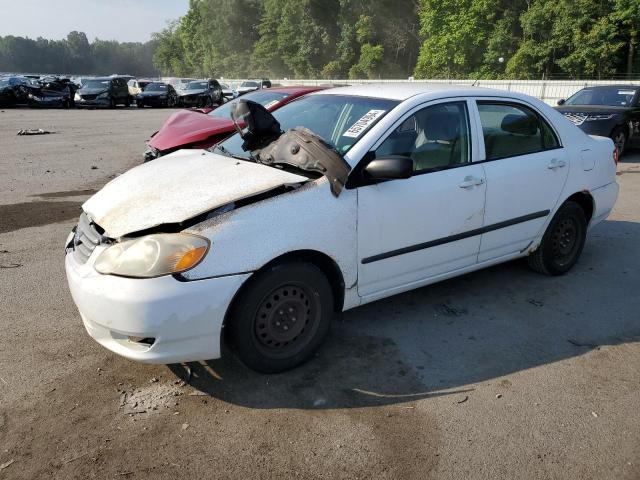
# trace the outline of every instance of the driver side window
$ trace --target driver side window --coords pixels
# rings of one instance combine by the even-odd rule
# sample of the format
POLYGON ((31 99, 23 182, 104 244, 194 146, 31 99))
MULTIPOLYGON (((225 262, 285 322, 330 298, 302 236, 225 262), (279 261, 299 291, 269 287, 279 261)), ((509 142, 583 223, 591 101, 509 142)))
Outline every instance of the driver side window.
POLYGON ((424 108, 406 119, 397 129, 392 132, 376 151, 376 158, 400 155, 413 159, 414 173, 421 173, 445 168, 470 162, 470 129, 468 112, 466 102, 462 101, 434 105, 424 108))

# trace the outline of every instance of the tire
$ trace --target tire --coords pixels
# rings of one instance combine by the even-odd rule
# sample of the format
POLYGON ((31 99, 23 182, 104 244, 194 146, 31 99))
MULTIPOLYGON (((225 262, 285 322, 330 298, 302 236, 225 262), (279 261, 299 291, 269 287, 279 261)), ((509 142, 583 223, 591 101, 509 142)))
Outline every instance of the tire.
POLYGON ((114 97, 110 97, 110 99, 109 108, 114 109, 115 109, 117 105, 116 106, 116 101, 114 97))
POLYGON ((567 201, 562 205, 553 218, 545 233, 538 249, 527 257, 529 266, 536 272, 552 276, 562 275, 569 271, 577 261, 583 249, 586 239, 587 221, 585 213, 581 206, 572 201, 567 201))
POLYGON ((129 96, 127 96, 124 103, 125 107, 128 108, 131 106, 131 97, 129 96))
POLYGON ((137 108, 143 108, 144 106, 143 102, 141 101, 137 101, 136 106, 137 104, 137 108))
POLYGON ((243 363, 250 368, 261 373, 277 373, 291 369, 305 362, 315 353, 329 331, 334 312, 333 294, 328 280, 322 271, 313 264, 298 262, 287 262, 270 267, 251 278, 234 301, 228 318, 229 338, 232 348, 243 363))
POLYGON ((616 148, 618 152, 618 158, 621 158, 626 148, 627 142, 627 134, 626 130, 622 127, 616 127, 612 132, 610 137, 613 141, 616 148))

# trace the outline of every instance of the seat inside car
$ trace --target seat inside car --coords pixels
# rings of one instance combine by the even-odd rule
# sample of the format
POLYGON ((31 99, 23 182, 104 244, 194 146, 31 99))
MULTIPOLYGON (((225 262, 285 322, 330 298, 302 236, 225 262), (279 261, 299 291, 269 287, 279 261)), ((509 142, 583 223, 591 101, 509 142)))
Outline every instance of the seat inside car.
POLYGON ((460 163, 461 159, 460 124, 462 119, 459 112, 442 109, 433 110, 427 109, 417 114, 418 133, 415 143, 415 147, 411 157, 414 162, 414 170, 418 171, 443 167, 460 163))
POLYGON ((517 114, 507 114, 502 120, 500 129, 485 129, 484 132, 486 155, 487 159, 493 159, 511 156, 516 152, 523 154, 540 150, 542 141, 539 129, 540 124, 536 117, 531 115, 517 114))

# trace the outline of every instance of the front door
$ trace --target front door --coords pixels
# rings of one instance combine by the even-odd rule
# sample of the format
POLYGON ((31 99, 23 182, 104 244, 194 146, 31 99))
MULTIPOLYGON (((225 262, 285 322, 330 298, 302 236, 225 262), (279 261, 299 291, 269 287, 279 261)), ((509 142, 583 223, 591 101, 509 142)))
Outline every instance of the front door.
POLYGON ((474 150, 468 102, 463 100, 431 104, 408 113, 381 142, 369 157, 376 158, 398 155, 410 157, 414 164, 414 174, 411 178, 358 187, 358 293, 364 297, 381 297, 417 286, 429 279, 475 264, 480 244, 480 233, 476 231, 482 227, 486 184, 482 165, 472 163, 474 150))

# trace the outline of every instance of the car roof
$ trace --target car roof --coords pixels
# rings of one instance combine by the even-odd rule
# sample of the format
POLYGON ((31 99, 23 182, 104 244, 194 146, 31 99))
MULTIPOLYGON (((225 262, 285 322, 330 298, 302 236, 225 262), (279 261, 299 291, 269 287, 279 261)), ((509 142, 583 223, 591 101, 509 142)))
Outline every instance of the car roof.
POLYGON ((640 88, 640 85, 624 84, 622 85, 596 85, 583 88, 583 90, 600 89, 636 89, 640 88))
POLYGON ((526 98, 526 96, 518 93, 486 88, 476 87, 472 86, 471 82, 467 85, 438 84, 418 82, 392 83, 371 83, 342 87, 338 87, 315 93, 317 94, 340 95, 347 95, 378 98, 403 101, 414 96, 424 94, 432 94, 444 92, 449 96, 473 96, 477 95, 486 96, 504 96, 514 98, 526 98))

